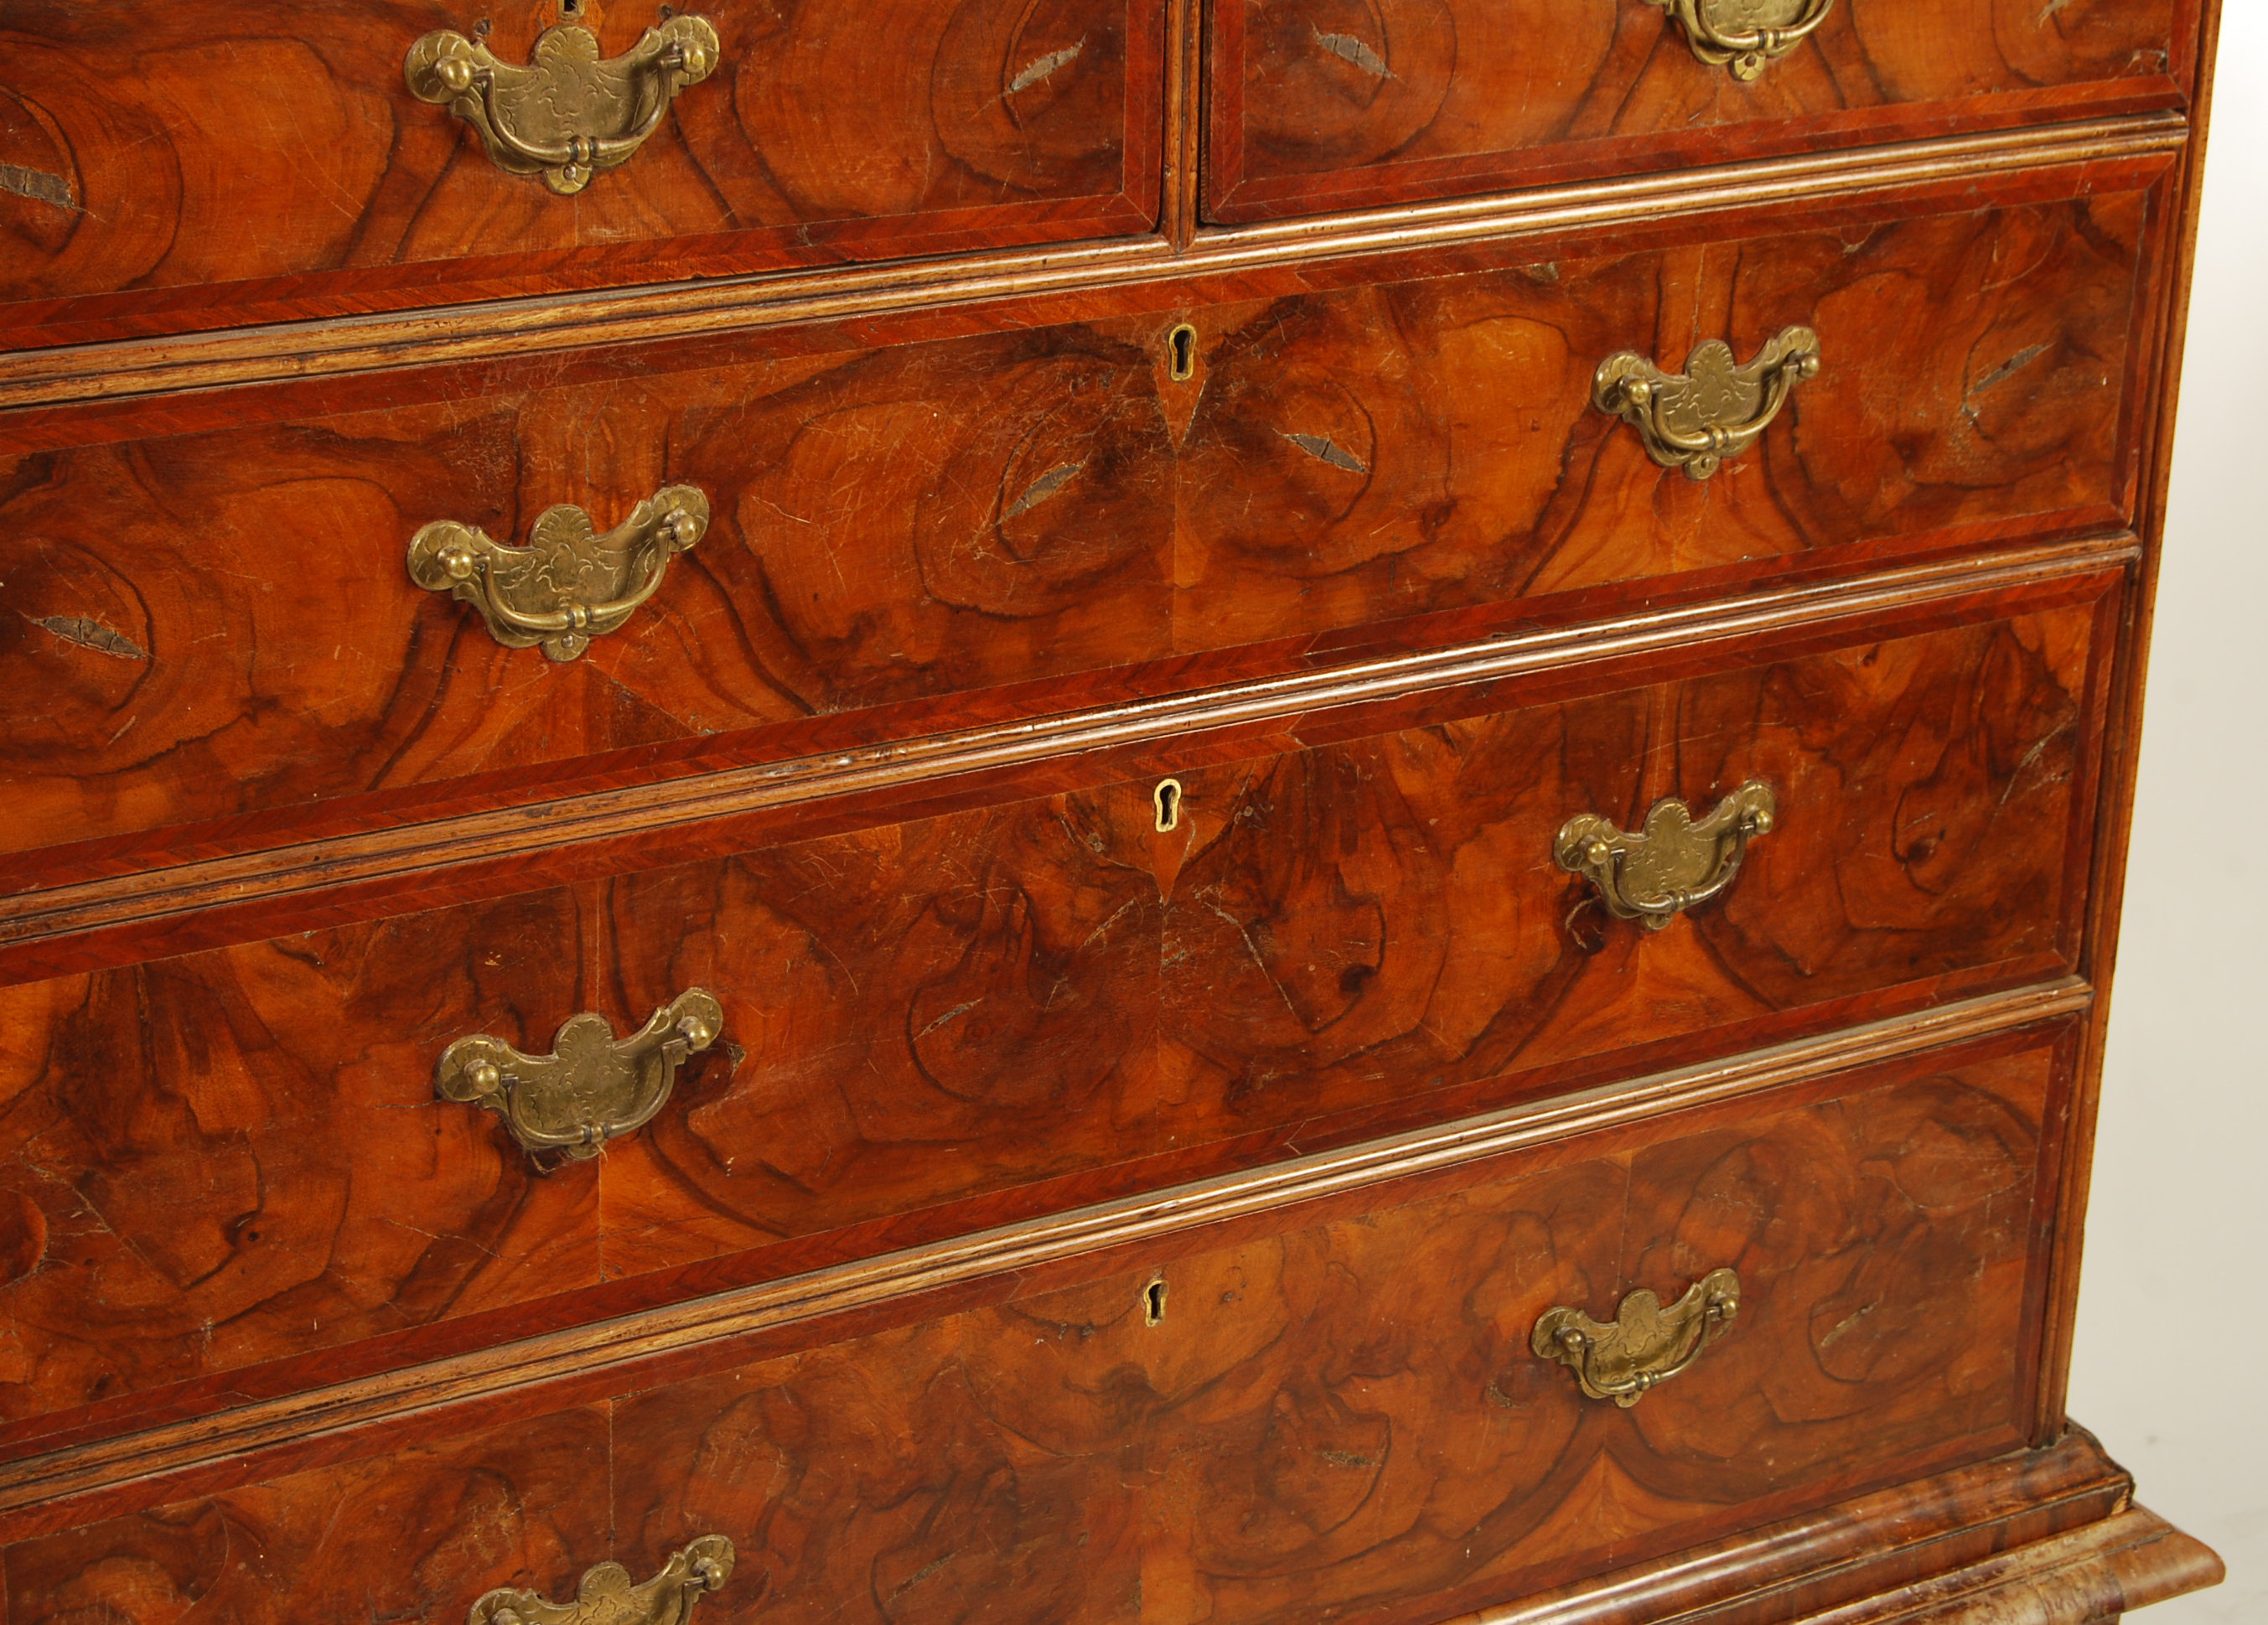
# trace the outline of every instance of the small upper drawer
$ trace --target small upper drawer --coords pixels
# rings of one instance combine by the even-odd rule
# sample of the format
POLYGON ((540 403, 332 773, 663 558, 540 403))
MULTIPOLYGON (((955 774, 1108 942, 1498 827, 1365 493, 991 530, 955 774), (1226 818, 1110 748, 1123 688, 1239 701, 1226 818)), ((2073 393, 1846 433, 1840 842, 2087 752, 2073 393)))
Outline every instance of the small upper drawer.
POLYGON ((2162 0, 1222 0, 1211 9, 1208 212, 1218 221, 1242 221, 1487 191, 1502 186, 1734 159, 1859 140, 1910 137, 2035 118, 2177 105, 2186 92, 2194 48, 2194 6, 2162 0), (1776 27, 1790 37, 1775 54, 1758 55, 1754 30, 1776 27))
POLYGON ((957 1625, 979 1597, 995 1625, 1450 1616, 1912 1475, 1990 1458, 2021 1445, 2044 1282, 2056 1129, 2069 1086, 2052 1033, 1915 1059, 1626 1132, 1374 1185, 1219 1231, 1149 1235, 1110 1261, 1065 1261, 1036 1284, 995 1274, 957 1293, 946 1313, 885 1304, 858 1330, 793 1327, 795 1352, 689 1351, 706 1370, 664 1382, 610 1376, 621 1396, 549 1415, 543 1392, 515 1394, 516 1419, 475 1430, 429 1417, 414 1447, 335 1460, 261 1482, 24 1540, 4 1552, 8 1625, 203 1619, 272 1625, 342 1615, 455 1623, 493 1586, 566 1599, 590 1566, 615 1560, 644 1582, 681 1551, 733 1555, 731 1578, 700 1603, 699 1625, 957 1625), (1660 1381, 1631 1408, 1587 1395, 1536 1336, 1572 1314, 1619 1328, 1586 1374, 1611 1392, 1618 1354, 1660 1381), (1648 1337, 1640 1291, 1658 1297, 1666 1326, 1648 1337))
POLYGON ((276 305, 324 313, 1141 231, 1155 217, 1162 114, 1160 0, 902 0, 884 10, 842 0, 701 0, 676 10, 646 0, 513 0, 494 6, 401 0, 251 12, 219 0, 27 0, 0 13, 0 348, 11 325, 122 317, 139 332, 274 314, 276 305))

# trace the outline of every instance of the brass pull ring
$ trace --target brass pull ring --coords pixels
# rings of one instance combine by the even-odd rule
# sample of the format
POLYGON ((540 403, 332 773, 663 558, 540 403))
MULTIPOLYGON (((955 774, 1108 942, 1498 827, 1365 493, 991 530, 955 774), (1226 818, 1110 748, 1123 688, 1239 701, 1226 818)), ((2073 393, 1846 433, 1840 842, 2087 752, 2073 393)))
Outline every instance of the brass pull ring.
POLYGON ((1684 802, 1668 798, 1654 804, 1639 833, 1624 832, 1600 814, 1580 814, 1563 826, 1555 842, 1555 857, 1563 869, 1589 878, 1614 917, 1641 920, 1648 930, 1660 930, 1679 914, 1713 900, 1730 887, 1740 871, 1749 841, 1773 828, 1778 809, 1776 792, 1762 780, 1749 780, 1704 818, 1696 821, 1684 802))
POLYGON ((1746 83, 1757 79, 1771 60, 1786 55, 1821 25, 1832 9, 1833 0, 1646 0, 1678 20, 1696 57, 1707 64, 1728 67, 1734 77, 1746 83), (1758 19, 1778 12, 1785 20, 1769 26, 1758 19))
POLYGON ((584 1573, 573 1603, 556 1603, 523 1588, 499 1588, 481 1597, 469 1610, 467 1625, 686 1625, 702 1595, 721 1589, 733 1572, 736 1555, 732 1541, 720 1534, 700 1536, 671 1557, 656 1576, 641 1585, 633 1585, 629 1571, 615 1562, 599 1564, 584 1573))
POLYGON ((593 637, 616 630, 660 588, 671 557, 695 546, 708 527, 711 511, 706 496, 693 486, 667 488, 640 504, 621 526, 600 536, 584 509, 557 505, 539 515, 526 549, 496 542, 477 528, 448 520, 427 525, 410 540, 408 570, 416 585, 475 606, 498 642, 512 649, 541 645, 551 660, 571 662, 585 651, 593 637))
POLYGON ((550 1055, 531 1056, 486 1033, 462 1038, 451 1044, 438 1063, 436 1088, 440 1098, 480 1106, 500 1114, 518 1143, 540 1162, 555 1154, 579 1161, 595 1157, 605 1143, 636 1131, 652 1121, 670 1098, 680 1066, 692 1055, 707 1049, 722 1030, 723 1014, 719 1001, 704 990, 692 988, 660 1009, 638 1033, 617 1040, 606 1017, 586 1013, 575 1016, 559 1028, 550 1055))
POLYGON ((1652 460, 1664 467, 1678 467, 1696 481, 1710 479, 1725 460, 1753 445, 1783 409, 1795 385, 1817 374, 1821 364, 1818 336, 1808 327, 1790 326, 1773 337, 1750 362, 1736 366, 1729 345, 1710 339, 1691 351, 1685 375, 1669 374, 1637 352, 1621 351, 1602 362, 1594 379, 1593 404, 1636 428, 1652 460))
POLYGON ((1591 1400, 1610 1400, 1625 1409, 1635 1405, 1652 1387, 1684 1371, 1732 1323, 1740 1310, 1741 1284, 1734 1269, 1719 1268, 1696 1283, 1666 1311, 1654 1292, 1639 1289, 1623 1298, 1613 1324, 1602 1324, 1574 1307, 1555 1306, 1538 1320, 1531 1336, 1531 1349, 1538 1357, 1565 1364, 1574 1372, 1583 1393, 1591 1400))
POLYGON ((508 173, 541 176, 555 194, 573 195, 587 186, 596 173, 626 162, 660 125, 678 92, 710 76, 719 60, 719 37, 707 18, 677 15, 646 31, 630 52, 613 60, 601 60, 595 34, 569 23, 547 29, 537 40, 526 67, 500 62, 484 46, 446 29, 425 34, 409 50, 404 70, 411 92, 422 100, 445 106, 479 130, 491 159, 508 173))

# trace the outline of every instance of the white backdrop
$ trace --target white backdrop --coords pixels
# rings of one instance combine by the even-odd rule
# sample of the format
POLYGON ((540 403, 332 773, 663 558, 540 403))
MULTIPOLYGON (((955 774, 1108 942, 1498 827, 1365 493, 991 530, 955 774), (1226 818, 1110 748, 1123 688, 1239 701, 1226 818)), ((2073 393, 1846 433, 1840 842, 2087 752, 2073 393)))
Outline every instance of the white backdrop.
POLYGON ((2268 841, 2256 832, 2268 826, 2268 0, 2227 0, 2149 689, 2123 940, 2118 961, 2070 1408, 2139 1478, 2140 1502, 2216 1547, 2230 1566, 2228 1585, 2136 1615, 2147 1625, 2268 1622, 2268 841))

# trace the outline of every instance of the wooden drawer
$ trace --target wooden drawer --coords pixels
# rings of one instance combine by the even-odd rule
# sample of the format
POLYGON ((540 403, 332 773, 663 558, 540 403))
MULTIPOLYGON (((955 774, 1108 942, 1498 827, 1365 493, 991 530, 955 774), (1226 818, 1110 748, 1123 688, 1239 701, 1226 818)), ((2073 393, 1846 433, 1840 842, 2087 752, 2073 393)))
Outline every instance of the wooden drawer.
MULTIPOLYGON (((256 393, 138 407, 72 445, 68 421, 12 425, 52 442, 0 455, 0 701, 2 849, 22 850, 358 797, 391 807, 412 788, 487 775, 479 793, 534 798, 573 788, 562 766, 611 751, 614 782, 666 774, 704 736, 731 735, 746 759, 941 731, 971 714, 958 696, 1027 680, 1020 714, 1066 710, 1134 685, 1125 667, 1425 614, 1499 607, 1498 619, 1410 632, 1415 639, 1481 636, 1533 613, 1601 613, 1616 583, 1644 599, 2127 521, 2133 505, 2131 423, 2159 219, 2152 190, 1534 262, 1532 243, 1475 249, 1476 270, 1254 298, 1240 278, 1206 283, 1217 302, 963 336, 967 314, 909 317, 875 349, 871 325, 827 327, 439 377, 326 386, 343 409, 297 416, 256 393), (710 528, 628 621, 566 664, 498 643, 472 610, 412 583, 402 559, 412 534, 447 519, 519 547, 552 504, 584 504, 603 528, 676 485, 705 493, 710 528), (1684 366, 1694 333, 1727 335, 1743 361, 1792 326, 1814 329, 1824 359, 1752 449, 1703 482, 1655 464, 1635 430, 1592 404, 1594 372, 1623 349, 1684 366), (806 719, 918 702, 927 707, 782 746, 806 719), (1168 333, 1185 317, 1197 335, 1188 381, 1173 378, 1168 333)), ((1313 652, 1289 645, 1254 658, 1298 665, 1313 652)), ((185 842, 156 836, 147 861, 170 862, 185 842)), ((1142 289, 1114 297, 1131 307, 1181 290, 1142 289)))
POLYGON ((710 1348, 659 1382, 617 1374, 618 1397, 482 1432, 427 1419, 446 1438, 17 1543, 4 1554, 8 1625, 171 1619, 188 1599, 240 1625, 306 1619, 348 1596, 375 1617, 454 1620, 490 1585, 529 1585, 563 1598, 585 1566, 613 1556, 642 1577, 696 1537, 723 1535, 738 1551, 733 1580, 701 1605, 713 1620, 954 1621, 982 1596, 987 1618, 1050 1625, 1069 1619, 1437 1619, 2022 1445, 2050 1257, 2040 1243, 2056 1200, 2069 1061, 2051 1029, 1523 1151, 1483 1155, 1201 1232, 1154 1234, 1108 1256, 976 1283, 944 1309, 886 1305, 853 1335, 805 1327, 796 1351, 755 1358, 710 1348), (1737 1313, 1695 1361, 1628 1408, 1582 1397, 1572 1372, 1533 1350, 1534 1328, 1557 1305, 1610 1321, 1627 1292, 1673 1299, 1720 1269, 1737 1276, 1737 1313))
POLYGON ((1808 35, 1749 78, 1695 52, 1668 0, 1224 0, 1211 9, 1207 208, 1214 220, 1243 221, 1473 193, 1582 176, 1708 164, 1850 143, 2179 105, 2187 99, 2196 45, 2194 10, 2169 0, 2073 0, 2045 11, 2031 0, 1885 4, 1874 0, 1691 0, 1701 19, 1778 26, 1825 13, 1808 35))
POLYGON ((124 0, 93 11, 71 0, 25 0, 0 21, 0 348, 10 328, 60 327, 75 339, 759 269, 1141 231, 1158 209, 1164 18, 1159 0, 902 0, 884 12, 834 0, 722 0, 680 9, 710 23, 717 43, 714 71, 682 90, 635 156, 563 196, 542 176, 506 173, 468 121, 413 94, 404 65, 415 44, 435 30, 480 41, 504 65, 526 65, 541 28, 568 11, 593 26, 602 57, 621 57, 672 13, 650 0, 460 7, 433 0, 340 0, 254 19, 222 0, 124 0))
MULTIPOLYGON (((961 811, 818 836, 791 827, 739 856, 0 989, 0 1210, 27 1243, 0 1259, 0 1401, 19 1447, 77 1407, 126 1417, 131 1395, 452 1320, 441 1345, 490 1339, 527 1318, 590 1319, 633 1297, 710 1290, 709 1260, 762 1276, 1051 1210, 1632 1072, 2069 972, 2085 896, 2103 678, 2118 578, 2096 572, 1984 603, 1934 607, 1895 637, 1847 627, 1682 652, 1661 681, 1598 692, 1599 678, 1566 671, 1271 724, 1294 748, 1255 758, 1249 734, 1150 752, 1182 788, 1171 833, 1125 759, 1089 759, 1086 785, 1035 795, 993 788, 961 811), (540 1173, 490 1113, 435 1096, 435 1062, 455 1040, 484 1033, 540 1056, 567 1017, 596 1011, 621 1034, 695 987, 722 1002, 723 1040, 688 1065, 660 1115, 588 1161, 540 1173), (1719 901, 1656 931, 1615 918, 1553 857, 1563 824, 1593 812, 1631 829, 1668 796, 1705 812, 1752 780, 1771 786, 1779 811, 1719 901)), ((347 1362, 399 1360, 393 1342, 347 1362)))

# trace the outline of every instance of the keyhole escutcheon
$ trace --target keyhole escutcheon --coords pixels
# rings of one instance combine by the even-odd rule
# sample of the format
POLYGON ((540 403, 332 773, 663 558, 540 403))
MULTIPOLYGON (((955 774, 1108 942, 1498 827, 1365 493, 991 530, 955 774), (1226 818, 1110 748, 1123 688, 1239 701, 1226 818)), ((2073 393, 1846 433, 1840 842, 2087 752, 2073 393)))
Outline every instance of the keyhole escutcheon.
POLYGON ((1154 1327, 1161 1324, 1165 1317, 1167 1283, 1160 1278, 1151 1281, 1144 1290, 1145 1325, 1154 1327))
POLYGON ((1173 833, 1177 827, 1183 795, 1182 787, 1177 779, 1167 778, 1159 783, 1153 792, 1153 804, 1155 813, 1155 828, 1158 833, 1173 833))
POLYGON ((1188 382, 1195 378, 1197 334, 1194 326, 1183 322, 1172 329, 1168 336, 1170 379, 1176 382, 1188 382))

